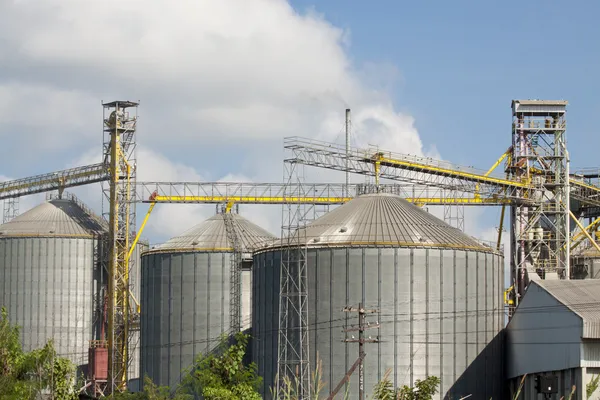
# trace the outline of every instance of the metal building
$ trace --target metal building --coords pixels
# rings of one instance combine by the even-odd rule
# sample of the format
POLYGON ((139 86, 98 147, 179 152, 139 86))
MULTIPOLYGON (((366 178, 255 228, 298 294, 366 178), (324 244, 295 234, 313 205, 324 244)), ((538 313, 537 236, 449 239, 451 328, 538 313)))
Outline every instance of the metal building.
POLYGON ((38 206, 0 226, 0 305, 7 308, 11 322, 20 326, 23 348, 28 351, 44 346, 49 339, 53 339, 58 354, 71 359, 80 369, 87 364, 89 340, 99 338, 101 319, 98 300, 101 300, 101 285, 105 278, 99 267, 99 236, 106 231, 100 219, 70 200, 53 199, 38 206))
MULTIPOLYGON (((229 331, 230 319, 231 266, 233 246, 227 233, 224 214, 218 214, 142 255, 141 372, 148 375, 156 384, 174 387, 180 382, 182 371, 192 365, 196 355, 211 351, 218 343, 221 335, 229 331)), ((244 253, 244 260, 241 281, 242 328, 247 329, 250 325, 251 250, 276 237, 237 214, 231 214, 236 235, 244 253)))
POLYGON ((594 247, 589 247, 571 256, 571 261, 572 279, 600 279, 600 252, 594 247))
MULTIPOLYGON (((368 331, 365 335, 379 338, 381 342, 365 345, 365 390, 368 395, 389 368, 394 386, 411 385, 416 380, 432 375, 441 378, 441 399, 457 399, 470 393, 474 399, 502 398, 503 382, 502 350, 504 261, 502 255, 398 196, 387 194, 369 194, 358 197, 311 223, 296 233, 307 246, 309 354, 313 370, 318 356, 322 363, 323 393, 329 393, 359 356, 356 343, 343 343, 346 334, 342 331, 358 323, 356 314, 344 313, 342 309, 362 302, 368 308, 380 310, 369 319, 379 322, 380 328, 368 331)), ((255 252, 253 275, 252 355, 265 382, 263 396, 270 397, 268 388, 274 386, 277 370, 279 313, 280 261, 284 250, 278 244, 255 252)), ((350 398, 358 398, 358 377, 355 371, 348 386, 350 398)))
POLYGON ((587 398, 586 390, 590 380, 600 374, 600 313, 597 308, 600 303, 600 281, 596 279, 583 280, 538 280, 532 281, 506 329, 507 371, 511 392, 515 393, 523 377, 527 373, 519 400, 544 398, 537 393, 535 381, 540 376, 555 376, 558 393, 551 395, 550 399, 569 398, 573 385, 577 388, 572 400, 595 399, 600 398, 600 389, 587 398))

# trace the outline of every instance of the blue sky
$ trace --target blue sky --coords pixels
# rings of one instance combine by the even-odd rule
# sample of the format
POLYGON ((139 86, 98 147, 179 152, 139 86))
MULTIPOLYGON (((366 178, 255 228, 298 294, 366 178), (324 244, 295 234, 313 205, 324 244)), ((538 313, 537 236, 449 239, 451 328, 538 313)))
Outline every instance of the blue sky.
POLYGON ((349 31, 351 57, 357 64, 372 63, 389 64, 397 70, 398 78, 391 94, 397 107, 413 115, 421 137, 426 144, 434 144, 445 158, 459 163, 487 168, 510 144, 511 111, 510 100, 519 98, 567 99, 570 103, 568 117, 568 137, 573 166, 597 166, 596 149, 600 141, 597 131, 596 117, 600 111, 600 79, 597 72, 600 68, 600 25, 597 20, 600 4, 593 1, 564 2, 548 1, 399 1, 385 0, 370 2, 333 0, 318 2, 302 0, 292 0, 293 6, 301 12, 312 9, 323 14, 328 21, 349 31))
MULTIPOLYGON (((0 17, 0 177, 14 178, 99 161, 101 144, 101 101, 122 98, 140 100, 140 180, 228 180, 281 181, 283 136, 297 135, 329 140, 342 139, 344 107, 353 108, 353 140, 357 146, 375 142, 392 151, 423 154, 436 150, 443 159, 485 169, 510 145, 511 100, 518 98, 569 99, 568 136, 572 167, 596 166, 596 116, 600 110, 599 49, 600 27, 595 19, 600 7, 596 2, 486 1, 370 2, 285 0, 181 0, 176 3, 160 0, 140 7, 140 0, 124 0, 107 7, 100 1, 66 3, 60 0, 8 1, 0 17), (131 16, 127 24, 121 24, 112 17, 116 12, 131 16)), ((153 243, 161 241, 215 212, 213 207, 164 207, 153 215, 147 231, 153 243)), ((469 233, 491 237, 497 223, 498 209, 470 211, 469 233)), ((281 209, 265 210, 248 206, 248 216, 277 234, 279 230, 281 209)), ((100 208, 100 191, 97 187, 75 190, 91 206, 100 208)), ((315 173, 309 179, 342 180, 340 176, 315 173)))

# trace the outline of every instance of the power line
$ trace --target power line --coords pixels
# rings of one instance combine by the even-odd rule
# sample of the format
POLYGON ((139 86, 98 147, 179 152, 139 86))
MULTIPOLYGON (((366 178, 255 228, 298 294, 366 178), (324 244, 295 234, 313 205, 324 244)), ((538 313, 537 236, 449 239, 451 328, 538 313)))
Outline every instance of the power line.
POLYGON ((353 335, 351 339, 346 338, 343 342, 350 343, 358 343, 359 347, 359 356, 357 361, 359 368, 359 400, 364 400, 364 368, 363 361, 366 355, 364 351, 364 343, 379 343, 379 338, 373 339, 370 337, 366 339, 364 337, 364 332, 369 329, 379 328, 379 324, 377 322, 372 325, 366 322, 366 314, 373 314, 379 311, 375 309, 366 310, 363 306, 362 301, 357 308, 355 308, 348 306, 343 309, 344 312, 358 312, 358 327, 347 328, 343 331, 347 333, 349 332, 358 331, 358 340, 354 339, 353 335))

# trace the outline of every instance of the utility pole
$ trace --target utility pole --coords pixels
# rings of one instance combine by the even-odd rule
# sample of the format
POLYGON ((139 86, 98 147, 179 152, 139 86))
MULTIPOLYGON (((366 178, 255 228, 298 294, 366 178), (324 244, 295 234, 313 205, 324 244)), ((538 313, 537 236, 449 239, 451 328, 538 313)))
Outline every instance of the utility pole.
POLYGON ((373 324, 366 322, 366 314, 371 314, 379 312, 375 309, 365 310, 362 303, 359 303, 358 308, 350 307, 346 307, 342 310, 345 312, 358 312, 359 322, 358 327, 349 328, 344 330, 346 333, 354 331, 359 331, 359 336, 357 341, 353 336, 352 339, 345 338, 344 342, 351 343, 359 343, 359 400, 364 400, 364 359, 366 355, 364 351, 364 343, 378 343, 380 339, 376 338, 374 339, 370 337, 366 339, 364 337, 364 332, 369 329, 379 328, 381 326, 376 322, 373 324))
POLYGON ((345 190, 346 197, 349 197, 349 158, 349 140, 351 125, 351 121, 350 116, 351 110, 346 108, 345 131, 345 136, 346 144, 345 142, 346 150, 346 159, 345 166, 346 172, 345 181, 346 185, 345 190))

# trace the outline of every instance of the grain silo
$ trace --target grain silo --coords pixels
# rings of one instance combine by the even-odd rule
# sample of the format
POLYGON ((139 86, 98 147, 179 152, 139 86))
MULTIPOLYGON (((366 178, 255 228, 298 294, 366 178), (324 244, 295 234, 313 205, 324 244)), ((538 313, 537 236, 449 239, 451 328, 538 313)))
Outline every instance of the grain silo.
MULTIPOLYGON (((192 365, 196 355, 210 351, 218 344, 220 336, 230 330, 230 307, 231 267, 233 247, 226 228, 225 214, 217 214, 183 233, 154 248, 142 255, 141 372, 147 375, 157 384, 175 387, 181 379, 181 372, 192 365)), ((250 310, 252 249, 276 238, 271 234, 237 214, 231 213, 231 220, 243 254, 243 266, 241 280, 242 329, 247 329, 250 324, 250 310)))
POLYGON ((11 322, 20 326, 23 348, 27 351, 43 347, 49 339, 53 339, 58 354, 68 358, 76 364, 80 370, 87 365, 89 341, 99 337, 101 318, 96 301, 101 299, 101 284, 106 278, 101 270, 98 253, 101 234, 105 232, 102 222, 80 204, 68 199, 54 199, 39 205, 0 227, 0 305, 7 308, 11 322))
MULTIPOLYGON (((323 393, 328 393, 342 378, 358 357, 357 343, 343 343, 345 329, 358 322, 356 313, 346 313, 341 310, 347 306, 357 306, 361 301, 367 308, 379 310, 368 319, 380 323, 380 328, 366 332, 366 336, 379 337, 380 343, 365 344, 365 392, 370 395, 374 386, 389 369, 392 382, 395 386, 410 385, 416 380, 432 375, 441 378, 441 398, 454 399, 470 394, 477 399, 502 398, 502 351, 500 334, 503 327, 503 309, 504 263, 502 255, 405 200, 391 194, 367 194, 356 198, 313 222, 296 234, 294 244, 307 245, 309 355, 313 368, 318 354, 322 362, 323 393)), ((263 397, 268 398, 277 371, 280 279, 280 263, 284 247, 270 246, 255 253, 253 273, 253 324, 252 355, 264 380, 263 397)), ((350 398, 357 398, 358 378, 355 371, 348 386, 350 398)))

